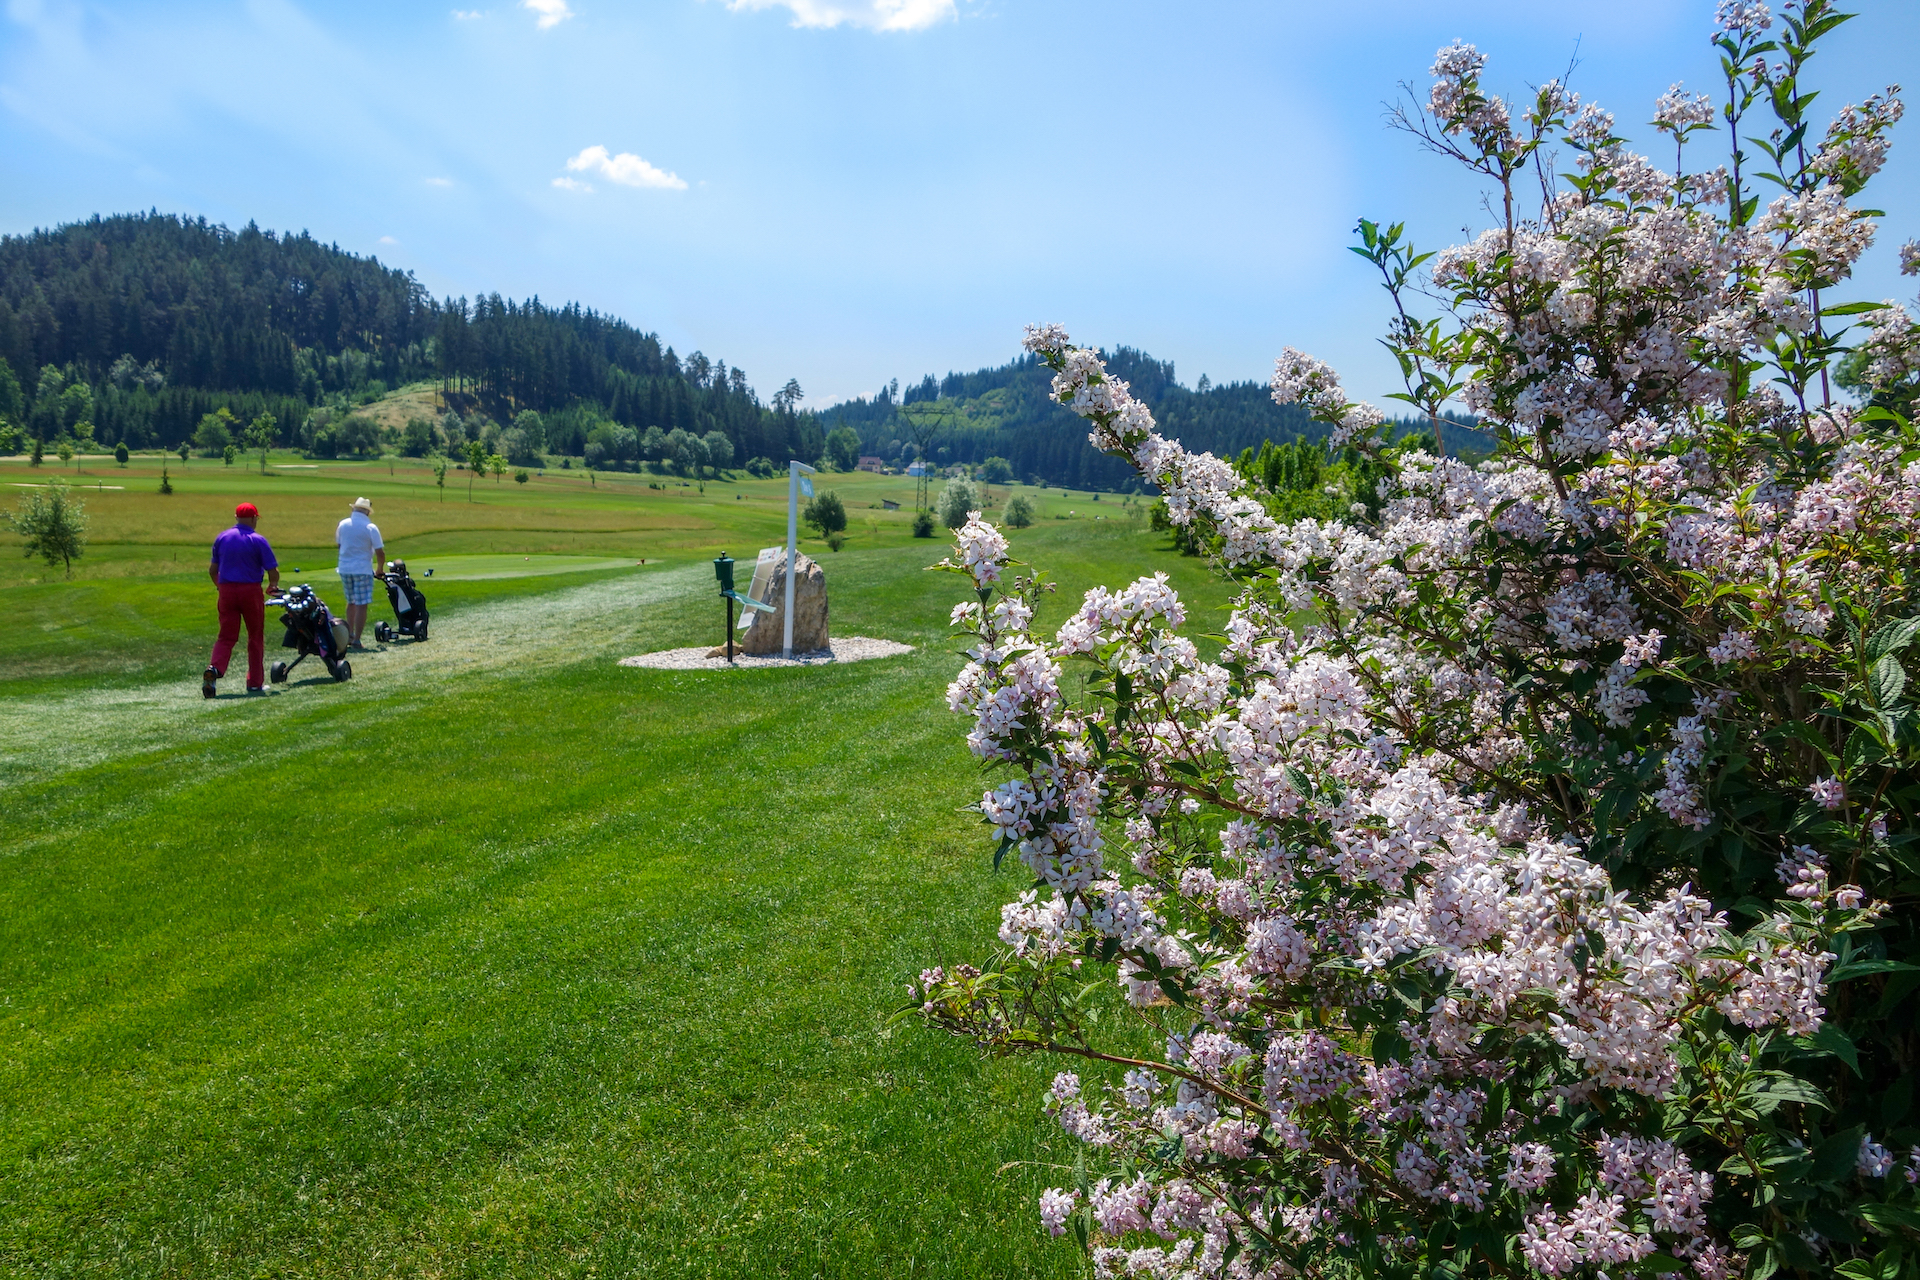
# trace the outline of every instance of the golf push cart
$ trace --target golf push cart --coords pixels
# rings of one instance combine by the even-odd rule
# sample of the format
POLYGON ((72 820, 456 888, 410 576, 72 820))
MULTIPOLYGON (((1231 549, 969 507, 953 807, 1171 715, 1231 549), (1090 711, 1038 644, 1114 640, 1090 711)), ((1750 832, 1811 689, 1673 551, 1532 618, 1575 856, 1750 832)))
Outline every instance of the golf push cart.
POLYGON ((347 645, 346 627, 332 615, 310 585, 303 583, 268 599, 266 603, 283 608, 282 622, 285 629, 281 647, 297 650, 294 662, 277 661, 270 667, 270 680, 276 684, 287 682, 293 668, 311 654, 320 657, 329 675, 338 683, 352 678, 352 667, 344 656, 347 645))
POLYGON ((415 642, 424 642, 428 639, 429 613, 425 598, 408 572, 404 560, 391 561, 386 574, 378 575, 385 584, 390 604, 396 619, 396 624, 390 624, 383 620, 374 625, 376 641, 387 643, 404 636, 415 642))

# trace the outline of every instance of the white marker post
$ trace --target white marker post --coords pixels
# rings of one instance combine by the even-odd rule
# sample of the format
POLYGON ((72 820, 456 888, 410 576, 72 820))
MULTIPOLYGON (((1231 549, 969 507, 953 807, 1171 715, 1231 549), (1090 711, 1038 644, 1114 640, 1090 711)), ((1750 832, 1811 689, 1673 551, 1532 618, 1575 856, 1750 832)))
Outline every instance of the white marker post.
POLYGON ((797 558, 797 543, 798 495, 803 484, 808 496, 812 497, 812 482, 801 474, 815 474, 815 468, 796 460, 790 461, 789 480, 789 507, 786 572, 783 618, 783 659, 791 659, 793 655, 793 626, 794 586, 797 558))

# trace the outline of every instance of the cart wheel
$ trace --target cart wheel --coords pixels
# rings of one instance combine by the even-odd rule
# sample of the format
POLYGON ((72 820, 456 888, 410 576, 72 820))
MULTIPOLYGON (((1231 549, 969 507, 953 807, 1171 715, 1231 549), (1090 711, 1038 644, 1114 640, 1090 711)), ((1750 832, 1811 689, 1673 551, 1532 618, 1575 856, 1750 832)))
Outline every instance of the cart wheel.
POLYGON ((285 683, 288 677, 288 667, 285 661, 276 661, 270 667, 270 682, 276 684, 285 683))
POLYGON ((376 639, 378 643, 388 643, 392 638, 391 630, 388 624, 383 620, 376 623, 375 629, 376 639))
POLYGON ((416 627, 416 638, 418 642, 425 642, 428 637, 428 623, 422 622, 416 627))
POLYGON ((342 660, 337 665, 334 671, 334 677, 337 682, 343 682, 352 678, 352 670, 350 662, 342 660))

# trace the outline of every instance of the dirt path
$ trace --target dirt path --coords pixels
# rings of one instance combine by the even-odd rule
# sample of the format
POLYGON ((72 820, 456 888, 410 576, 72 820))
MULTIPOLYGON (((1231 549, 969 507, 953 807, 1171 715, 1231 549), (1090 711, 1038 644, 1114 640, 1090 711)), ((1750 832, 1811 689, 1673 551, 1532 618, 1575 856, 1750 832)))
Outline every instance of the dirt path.
MULTIPOLYGON (((381 652, 353 655, 355 679, 334 687, 317 659, 307 658, 275 701, 303 697, 303 682, 319 679, 330 704, 359 703, 367 717, 390 714, 413 699, 407 695, 449 681, 507 669, 522 671, 565 665, 598 656, 617 657, 636 652, 639 614, 646 606, 687 594, 701 584, 704 565, 633 574, 545 594, 472 606, 433 624, 432 638, 425 645, 394 645, 381 652)), ((159 747, 209 741, 236 725, 232 717, 257 713, 258 701, 243 697, 244 655, 240 653, 218 699, 203 700, 197 680, 178 679, 137 687, 0 699, 0 782, 17 783, 159 747)), ((268 609, 269 637, 277 637, 277 611, 268 609)), ((268 661, 281 653, 269 640, 268 661)))

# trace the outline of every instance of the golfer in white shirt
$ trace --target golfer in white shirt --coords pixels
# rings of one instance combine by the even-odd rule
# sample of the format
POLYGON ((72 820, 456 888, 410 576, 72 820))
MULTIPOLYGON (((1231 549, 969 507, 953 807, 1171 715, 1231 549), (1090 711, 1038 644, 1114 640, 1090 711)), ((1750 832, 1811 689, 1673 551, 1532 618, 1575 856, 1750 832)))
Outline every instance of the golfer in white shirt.
POLYGON ((361 636, 367 620, 375 575, 385 573, 384 545, 379 529, 371 520, 371 504, 368 498, 360 497, 353 502, 351 515, 337 526, 336 543, 339 549, 338 573, 342 579, 347 601, 346 618, 350 649, 362 649, 361 636))

